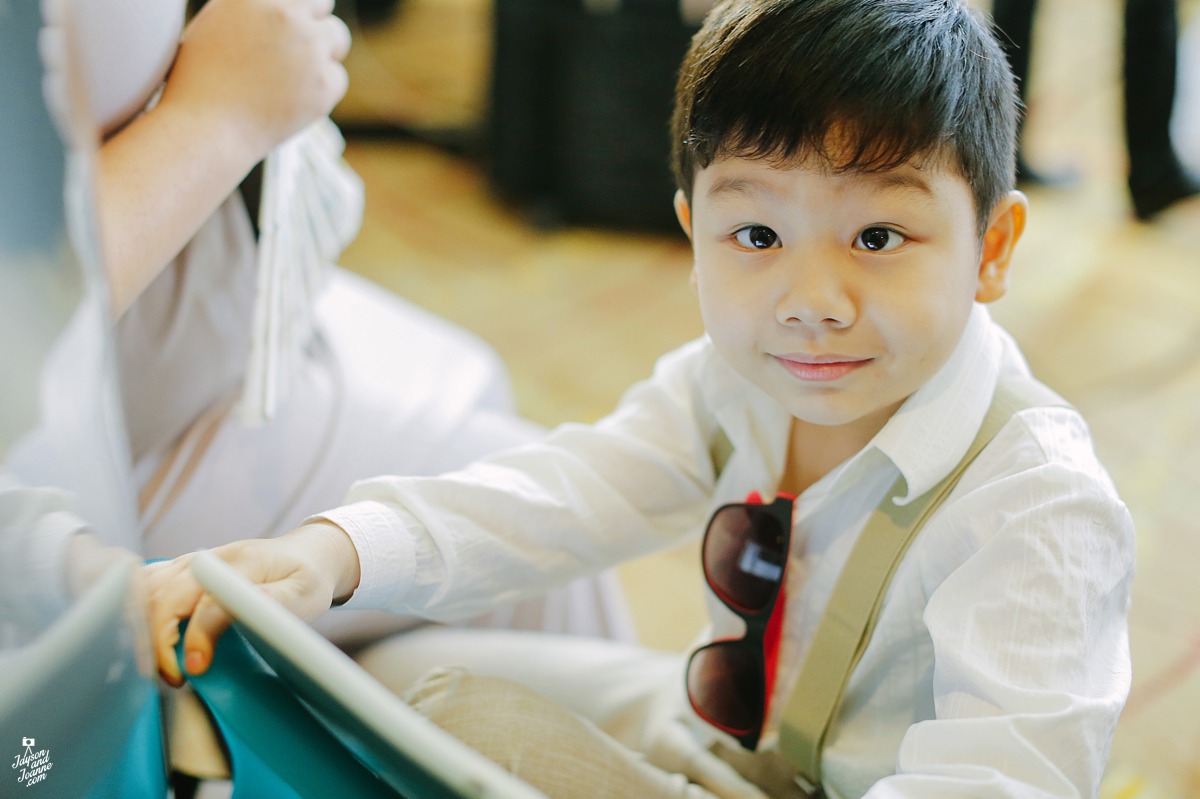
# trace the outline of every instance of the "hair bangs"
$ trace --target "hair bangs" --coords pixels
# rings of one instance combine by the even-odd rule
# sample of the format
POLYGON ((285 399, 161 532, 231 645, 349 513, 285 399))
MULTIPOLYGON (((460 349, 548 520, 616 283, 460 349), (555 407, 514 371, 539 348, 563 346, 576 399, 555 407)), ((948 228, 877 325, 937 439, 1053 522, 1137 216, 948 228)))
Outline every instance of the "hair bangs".
POLYGON ((909 162, 955 167, 970 184, 982 215, 1011 184, 1016 112, 1015 89, 1002 52, 958 0, 728 0, 717 7, 694 41, 680 73, 673 127, 677 184, 688 194, 696 172, 727 156, 762 159, 785 164, 818 162, 831 171, 885 171, 909 162))

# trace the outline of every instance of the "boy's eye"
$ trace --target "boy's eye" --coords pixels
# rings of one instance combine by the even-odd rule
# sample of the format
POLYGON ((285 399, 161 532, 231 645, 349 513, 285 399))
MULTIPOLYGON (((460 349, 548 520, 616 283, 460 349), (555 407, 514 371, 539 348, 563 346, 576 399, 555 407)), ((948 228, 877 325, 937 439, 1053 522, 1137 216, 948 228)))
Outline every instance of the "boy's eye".
POLYGON ((748 249, 768 249, 779 246, 779 237, 771 228, 760 225, 750 225, 736 231, 734 235, 737 242, 742 246, 748 249))
POLYGON ((885 252, 900 246, 905 240, 904 236, 890 228, 876 226, 867 228, 860 232, 855 241, 855 247, 874 252, 885 252))

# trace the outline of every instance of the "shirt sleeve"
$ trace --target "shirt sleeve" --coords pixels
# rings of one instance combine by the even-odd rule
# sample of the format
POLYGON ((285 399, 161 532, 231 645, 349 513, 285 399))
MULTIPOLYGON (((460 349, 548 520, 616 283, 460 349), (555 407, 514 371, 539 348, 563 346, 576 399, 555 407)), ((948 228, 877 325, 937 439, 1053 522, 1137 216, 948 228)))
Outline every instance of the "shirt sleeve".
POLYGON ((68 608, 69 599, 66 583, 66 548, 72 537, 88 528, 75 512, 69 493, 58 489, 26 487, 0 475, 0 621, 12 623, 22 630, 35 631, 47 625, 68 608))
POLYGON ((434 478, 379 477, 357 483, 348 494, 347 505, 319 516, 346 529, 360 554, 361 584, 345 607, 383 609, 441 620, 464 618, 505 602, 516 601, 632 557, 665 547, 699 532, 715 480, 710 445, 715 426, 694 388, 709 356, 701 340, 661 358, 652 378, 631 388, 611 415, 593 425, 564 424, 544 440, 502 453, 450 474, 434 478))
POLYGON ((1134 535, 1130 515, 1103 471, 1093 459, 1086 427, 1074 412, 1062 409, 1040 409, 1024 414, 1004 432, 1007 476, 983 481, 948 508, 950 536, 940 538, 944 562, 959 561, 944 579, 929 574, 932 589, 923 618, 932 641, 934 718, 911 725, 900 744, 896 775, 875 783, 867 797, 1096 797, 1115 727, 1129 690, 1131 674, 1127 619, 1134 562, 1134 535), (1012 463, 1038 464, 1013 470, 1012 463))

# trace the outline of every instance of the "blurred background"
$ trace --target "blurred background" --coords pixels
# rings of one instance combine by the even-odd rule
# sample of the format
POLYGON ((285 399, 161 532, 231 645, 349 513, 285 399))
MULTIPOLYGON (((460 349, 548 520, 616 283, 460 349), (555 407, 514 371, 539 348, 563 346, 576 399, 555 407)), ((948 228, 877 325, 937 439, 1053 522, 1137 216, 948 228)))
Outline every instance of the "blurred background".
MULTIPOLYGON (((334 115, 349 140, 347 158, 366 181, 366 224, 340 263, 481 334, 501 352, 513 375, 519 410, 542 424, 599 418, 631 382, 647 375, 658 355, 701 332, 687 280, 690 262, 686 240, 646 204, 669 210, 670 189, 643 188, 622 198, 626 209, 589 208, 571 187, 552 186, 575 156, 572 143, 546 138, 531 141, 547 183, 512 199, 514 153, 488 113, 523 107, 521 98, 505 99, 504 72, 523 57, 489 0, 399 0, 395 2, 339 1, 339 11, 356 33, 348 63, 352 88, 334 115), (572 216, 608 224, 570 224, 572 216)), ((1131 617, 1136 687, 1119 727, 1105 797, 1200 797, 1200 403, 1200 200, 1184 201, 1146 224, 1135 220, 1126 191, 1121 88, 1122 3, 1117 0, 1044 0, 1038 5, 1027 91, 1026 159, 1048 173, 1072 176, 1063 186, 1028 186, 1030 223, 1016 256, 1011 292, 992 311, 1015 335, 1039 376, 1081 408, 1139 529, 1139 568, 1131 617)), ((547 100, 594 107, 589 123, 619 152, 657 135, 665 168, 667 99, 655 118, 638 105, 671 84, 628 87, 639 45, 615 23, 586 45, 564 38, 554 59, 600 62, 606 72, 581 75, 582 84, 556 83, 572 66, 539 71, 527 86, 547 100), (615 116, 610 104, 623 97, 637 116, 615 116)), ((668 648, 687 645, 703 621, 695 552, 687 548, 628 564, 620 570, 643 641, 668 648)), ((1200 2, 1180 2, 1180 71, 1173 132, 1179 154, 1200 172, 1200 2)), ((656 25, 659 50, 681 49, 674 22, 656 25)))

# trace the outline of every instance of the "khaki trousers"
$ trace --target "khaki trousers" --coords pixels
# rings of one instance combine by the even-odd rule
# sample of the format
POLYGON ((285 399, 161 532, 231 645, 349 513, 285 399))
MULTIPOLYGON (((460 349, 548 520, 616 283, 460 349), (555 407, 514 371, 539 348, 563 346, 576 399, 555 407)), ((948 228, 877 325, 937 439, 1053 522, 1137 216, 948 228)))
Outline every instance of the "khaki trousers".
POLYGON ((804 799, 805 795, 791 779, 791 770, 776 757, 743 752, 701 735, 688 723, 683 682, 684 654, 651 650, 608 640, 507 631, 430 628, 381 643, 359 655, 358 662, 427 717, 553 799, 804 799))

